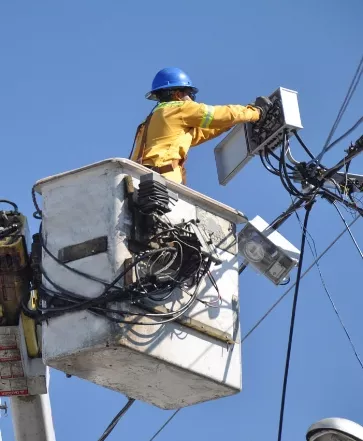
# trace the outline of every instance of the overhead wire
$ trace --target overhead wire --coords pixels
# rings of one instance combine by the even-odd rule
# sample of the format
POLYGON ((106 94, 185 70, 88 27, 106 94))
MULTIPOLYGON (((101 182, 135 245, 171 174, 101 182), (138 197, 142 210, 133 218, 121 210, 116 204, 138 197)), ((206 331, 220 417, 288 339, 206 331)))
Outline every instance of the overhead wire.
MULTIPOLYGON (((358 209, 355 204, 352 204, 346 201, 343 196, 339 197, 323 188, 324 183, 327 179, 332 178, 335 172, 346 164, 346 182, 347 180, 347 174, 350 163, 353 157, 360 153, 361 149, 356 148, 360 141, 357 142, 355 148, 350 149, 347 156, 334 167, 325 171, 322 179, 318 180, 316 170, 315 176, 310 173, 314 170, 309 170, 302 164, 303 169, 299 168, 299 163, 294 162, 296 171, 302 171, 302 177, 310 187, 305 185, 305 191, 301 192, 292 182, 286 166, 286 158, 289 152, 288 138, 285 131, 283 138, 283 144, 281 150, 278 173, 276 169, 271 170, 263 163, 268 170, 279 176, 282 184, 289 194, 296 197, 301 201, 311 196, 311 200, 304 205, 307 210, 302 230, 301 256, 299 261, 297 277, 295 285, 295 291, 291 317, 289 336, 284 375, 281 402, 278 435, 278 441, 281 441, 282 435, 288 378, 295 320, 297 303, 302 267, 302 262, 304 253, 307 234, 306 229, 310 211, 312 205, 315 201, 315 196, 319 194, 327 198, 330 202, 333 200, 336 207, 335 200, 339 200, 346 206, 350 208, 355 208, 362 216, 362 210, 358 209)), ((351 338, 342 320, 328 291, 325 283, 322 279, 325 290, 352 347, 355 355, 362 368, 362 364, 351 338)), ((303 146, 307 154, 312 157, 311 152, 300 142, 303 146)), ((327 143, 325 151, 332 147, 327 143)), ((352 236, 351 231, 344 220, 347 229, 352 236)), ((289 157, 292 162, 293 159, 291 153, 289 157)), ((354 241, 357 248, 360 251, 358 244, 354 241)), ((348 133, 352 132, 353 128, 346 132, 348 133)), ((343 139, 346 134, 339 138, 343 139)), ((331 136, 334 134, 332 130, 331 136)), ((321 161, 322 154, 319 159, 321 161)), ((333 144, 339 141, 335 141, 333 144)))
POLYGON ((304 220, 301 244, 301 251, 298 266, 295 287, 292 309, 288 343, 283 383, 281 402, 279 421, 278 436, 278 441, 281 441, 282 435, 284 415, 284 411, 285 407, 287 386, 290 362, 293 337, 294 330, 298 297, 301 278, 302 268, 305 248, 307 232, 307 227, 312 206, 314 202, 311 202, 306 208, 305 218, 304 220))
POLYGON ((338 138, 332 142, 332 143, 327 146, 325 152, 327 152, 333 148, 334 146, 340 142, 356 129, 363 121, 363 117, 360 117, 358 121, 350 128, 343 134, 338 138))
POLYGON ((336 202, 334 200, 333 204, 338 213, 346 228, 360 256, 363 260, 363 254, 352 232, 343 215, 339 209, 336 202))
POLYGON ((352 79, 349 87, 342 104, 340 108, 337 116, 329 133, 323 148, 321 152, 315 159, 315 160, 319 166, 321 160, 324 155, 332 146, 332 144, 334 145, 339 141, 334 141, 331 145, 330 143, 333 136, 352 98, 356 90, 363 72, 363 56, 362 56, 352 79))
POLYGON ((134 403, 136 399, 130 398, 129 398, 126 404, 118 413, 113 419, 105 430, 103 434, 101 436, 98 441, 104 441, 108 437, 120 420, 134 403))
MULTIPOLYGON (((339 312, 329 291, 326 283, 323 277, 320 266, 319 262, 316 262, 315 264, 317 268, 322 285, 325 292, 330 302, 344 332, 347 338, 355 356, 362 369, 363 369, 363 364, 352 338, 348 330, 343 321, 339 312)), ((308 237, 309 235, 310 241, 308 238, 308 245, 314 258, 318 256, 315 241, 309 232, 307 231, 308 237)), ((302 229, 303 225, 297 212, 296 217, 302 229)), ((344 222, 348 231, 351 231, 347 223, 346 223, 344 218, 344 222)))
POLYGON ((173 413, 168 419, 158 430, 152 437, 149 441, 153 441, 161 432, 172 420, 182 409, 180 408, 173 412, 173 413))

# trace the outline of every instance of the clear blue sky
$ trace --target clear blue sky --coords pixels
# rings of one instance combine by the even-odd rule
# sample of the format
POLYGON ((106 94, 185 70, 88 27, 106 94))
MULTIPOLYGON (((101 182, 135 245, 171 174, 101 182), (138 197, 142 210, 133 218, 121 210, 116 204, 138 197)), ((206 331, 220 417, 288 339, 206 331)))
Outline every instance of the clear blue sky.
MULTIPOLYGON (((259 95, 268 94, 280 86, 298 90, 304 130, 300 134, 315 154, 319 152, 340 106, 361 54, 363 38, 362 16, 363 4, 361 0, 336 1, 274 1, 244 2, 239 0, 219 1, 125 1, 63 0, 59 2, 4 0, 0 2, 0 143, 1 147, 0 196, 17 202, 21 210, 30 217, 33 211, 30 193, 32 183, 41 178, 110 157, 128 157, 136 127, 152 106, 143 98, 156 72, 162 67, 176 65, 186 70, 200 89, 199 100, 211 104, 246 104, 259 95)), ((301 288, 286 405, 284 439, 303 440, 308 426, 322 417, 343 416, 362 424, 363 371, 355 359, 314 269, 302 283, 301 288)), ((276 438, 292 296, 289 296, 247 341, 243 348, 243 392, 235 397, 200 405, 183 410, 159 437, 160 441, 189 439, 201 441, 240 440, 272 440, 276 438)), ((267 173, 255 159, 226 188, 218 185, 213 152, 215 140, 190 153, 188 165, 189 186, 239 209, 252 218, 257 214, 271 222, 291 201, 277 178, 267 173)), ((52 371, 51 394, 57 441, 96 440, 126 400, 123 396, 75 378, 67 379, 61 373, 52 371)), ((363 358, 361 277, 363 264, 348 235, 322 260, 321 268, 332 295, 363 358)), ((248 269, 240 280, 242 332, 246 332, 283 291, 248 269)), ((137 402, 108 439, 147 441, 171 413, 137 402)), ((320 200, 314 208, 309 229, 320 252, 343 227, 333 207, 320 200)), ((362 115, 362 83, 337 133, 342 133, 362 115)), ((282 231, 297 247, 300 241, 300 227, 293 217, 282 231)), ((358 131, 325 158, 329 164, 343 156, 343 150, 362 133, 358 131)), ((0 419, 4 441, 14 441, 10 418, 0 419)), ((360 220, 352 230, 363 247, 362 224, 360 220)), ((353 163, 352 171, 363 173, 363 157, 353 163)), ((292 151, 299 160, 307 159, 295 142, 292 151)), ((38 223, 31 218, 30 227, 34 233, 38 223)), ((308 249, 305 266, 312 259, 308 249)))

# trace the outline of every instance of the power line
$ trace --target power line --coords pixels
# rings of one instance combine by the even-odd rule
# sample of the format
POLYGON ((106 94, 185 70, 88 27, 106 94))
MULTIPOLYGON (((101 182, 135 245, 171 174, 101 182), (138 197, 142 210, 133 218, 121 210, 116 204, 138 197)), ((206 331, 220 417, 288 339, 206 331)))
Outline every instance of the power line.
MULTIPOLYGON (((245 335, 241 340, 241 344, 245 342, 245 341, 260 325, 278 305, 292 290, 295 287, 296 283, 295 281, 279 298, 266 312, 256 323, 245 335)), ((304 278, 309 271, 314 267, 335 244, 347 231, 346 227, 325 249, 310 265, 304 272, 301 276, 300 280, 304 278)), ((149 441, 153 441, 171 421, 181 409, 177 409, 165 423, 161 427, 153 436, 149 441)), ((360 217, 360 215, 357 215, 348 226, 351 227, 360 217)))
MULTIPOLYGON (((362 369, 363 369, 363 364, 359 356, 355 346, 351 337, 337 309, 330 293, 328 289, 320 268, 319 262, 316 262, 316 266, 318 270, 322 285, 326 294, 343 329, 345 333, 352 348, 356 358, 362 369)), ((312 241, 313 246, 308 239, 308 244, 313 256, 317 257, 317 252, 315 242, 311 234, 307 232, 312 241)), ((342 215, 341 215, 344 222, 348 231, 350 231, 349 227, 342 215)), ((301 228, 303 228, 301 221, 298 214, 296 213, 297 218, 300 224, 301 228)), ((339 211, 338 207, 336 207, 338 210, 339 211)), ((357 244, 358 250, 359 248, 357 244)))
POLYGON ((339 209, 335 201, 333 204, 341 218, 356 248, 359 253, 361 258, 363 259, 363 254, 352 232, 343 215, 339 209))
POLYGON ((176 410, 171 416, 160 428, 153 436, 149 441, 153 441, 160 433, 171 421, 178 413, 178 412, 183 409, 180 408, 176 410))
POLYGON ((322 151, 316 158, 319 165, 321 159, 328 149, 331 140, 345 112, 348 106, 350 101, 354 94, 358 85, 363 72, 363 55, 359 63, 344 99, 337 116, 335 121, 330 131, 322 151))
POLYGON ((315 200, 306 207, 306 211, 303 228, 301 244, 301 252, 298 266, 296 279, 294 296, 292 309, 288 343, 285 367, 281 402, 279 422, 278 437, 278 441, 281 441, 282 435, 283 424, 286 395, 288 377, 289 371, 291 352, 295 322, 297 303, 301 278, 302 267, 306 241, 307 231, 307 226, 312 206, 315 200))
POLYGON ((328 151, 342 140, 355 130, 363 121, 363 117, 361 117, 355 124, 342 135, 326 147, 325 153, 328 151))
POLYGON ((101 436, 98 441, 102 441, 106 440, 106 439, 115 427, 122 417, 134 403, 136 399, 129 398, 127 403, 126 404, 114 418, 101 436))

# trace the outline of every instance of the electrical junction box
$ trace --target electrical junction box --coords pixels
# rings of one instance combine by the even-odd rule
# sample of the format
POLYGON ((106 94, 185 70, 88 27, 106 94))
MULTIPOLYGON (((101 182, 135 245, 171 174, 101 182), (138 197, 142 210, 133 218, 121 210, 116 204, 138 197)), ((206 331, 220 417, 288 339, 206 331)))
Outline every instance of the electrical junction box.
POLYGON ((281 284, 298 262, 300 257, 300 252, 276 230, 269 228, 269 224, 257 215, 255 218, 248 222, 244 228, 239 232, 238 239, 239 252, 252 267, 259 272, 263 274, 276 285, 281 284))
POLYGON ((0 326, 0 397, 36 395, 47 393, 48 373, 48 369, 44 365, 41 357, 35 358, 30 358, 27 352, 22 321, 19 321, 19 326, 0 326))
POLYGON ((269 97, 273 104, 266 118, 261 125, 256 123, 237 124, 230 132, 214 149, 216 163, 219 182, 221 185, 225 185, 256 155, 261 151, 267 148, 273 150, 283 143, 283 134, 285 131, 288 139, 295 129, 297 131, 302 128, 297 96, 297 92, 281 87, 272 94, 269 97))
MULTIPOLYGON (((42 356, 46 365, 164 409, 175 409, 238 393, 242 388, 240 331, 238 313, 238 249, 236 237, 236 225, 248 221, 243 214, 185 186, 164 179, 171 198, 171 211, 167 213, 167 219, 174 224, 192 220, 212 248, 215 262, 210 270, 219 289, 221 303, 217 306, 218 295, 209 277, 203 279, 198 299, 180 319, 159 325, 151 316, 138 319, 145 325, 119 323, 85 310, 62 314, 43 322, 42 356), (206 302, 215 304, 213 308, 207 306, 206 302)), ((150 187, 145 187, 144 178, 151 170, 126 159, 109 159, 78 169, 43 179, 36 184, 36 191, 42 195, 43 203, 42 235, 44 243, 49 251, 68 266, 110 283, 119 274, 131 257, 131 232, 134 221, 129 207, 125 183, 131 180, 135 189, 140 186, 140 193, 149 208, 156 200, 146 197, 150 187), (93 244, 91 252, 85 253, 84 244, 93 244)), ((92 298, 99 296, 104 291, 104 285, 71 272, 43 251, 42 264, 47 277, 63 289, 92 298)), ((162 305, 167 310, 190 299, 190 294, 180 290, 162 305)), ((112 302, 112 309, 127 308, 122 302, 112 302)), ((153 179, 150 185, 159 189, 158 179, 153 179)), ((43 276, 43 286, 54 289, 43 276)))

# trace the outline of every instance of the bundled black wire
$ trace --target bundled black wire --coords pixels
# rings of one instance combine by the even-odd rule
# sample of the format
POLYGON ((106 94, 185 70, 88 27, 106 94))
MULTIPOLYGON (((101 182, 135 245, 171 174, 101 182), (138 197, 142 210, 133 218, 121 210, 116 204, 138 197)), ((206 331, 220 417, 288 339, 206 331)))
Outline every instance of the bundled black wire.
MULTIPOLYGON (((357 140, 355 144, 350 146, 345 156, 336 164, 329 168, 321 164, 318 166, 313 163, 309 163, 305 162, 290 164, 287 160, 289 148, 289 141, 285 132, 283 139, 281 150, 279 155, 267 148, 260 154, 261 161, 265 168, 271 173, 279 177, 284 187, 289 194, 297 200, 286 212, 281 215, 273 222, 272 227, 276 228, 294 212, 314 199, 317 195, 325 195, 328 190, 323 186, 329 181, 335 185, 341 200, 345 196, 353 203, 352 193, 357 184, 348 177, 348 172, 352 159, 363 151, 363 141, 362 137, 357 140), (333 180, 335 174, 345 167, 345 182, 339 184, 333 180), (303 190, 297 187, 294 182, 296 180, 302 183, 303 190), (275 165, 273 164, 272 158, 279 162, 275 165)), ((296 132, 294 134, 299 143, 310 158, 314 158, 311 152, 296 132)), ((352 207, 352 204, 344 204, 348 207, 352 207)))
POLYGON ((9 211, 1 210, 0 213, 0 240, 6 239, 9 241, 18 239, 21 231, 22 224, 19 215, 18 206, 13 202, 6 199, 0 199, 0 204, 4 203, 9 205, 14 209, 9 211))
POLYGON ((286 395, 288 375, 289 371, 290 360, 294 329, 298 296, 299 292, 299 288, 301 277, 304 253, 306 240, 307 230, 307 226, 311 210, 312 204, 310 204, 306 207, 306 211, 303 228, 301 244, 301 252, 296 279, 295 291, 294 296, 291 317, 289 335, 287 351, 283 384, 281 403, 279 424, 278 435, 278 441, 281 441, 282 433, 284 412, 286 395))
POLYGON ((63 263, 51 252, 43 240, 41 226, 39 236, 41 246, 47 254, 61 266, 74 273, 104 286, 102 293, 94 299, 89 297, 66 289, 51 279, 44 267, 40 268, 44 282, 38 288, 41 300, 36 313, 29 311, 25 301, 23 305, 25 312, 29 315, 35 316, 41 321, 69 312, 87 310, 96 315, 103 316, 118 323, 139 324, 142 317, 149 317, 157 320, 150 323, 156 325, 172 321, 184 314, 196 302, 201 282, 205 276, 212 277, 210 273, 211 262, 202 256, 199 241, 187 222, 180 225, 174 225, 157 214, 152 215, 156 233, 149 238, 146 250, 134 255, 132 262, 122 270, 114 280, 109 283, 99 278, 86 274, 63 263), (165 313, 155 312, 142 312, 138 309, 129 310, 130 305, 143 308, 142 302, 146 300, 153 302, 165 302, 178 289, 189 294, 189 298, 182 306, 175 310, 169 310, 165 313), (134 269, 137 276, 137 281, 128 285, 123 284, 126 275, 134 269), (123 310, 121 304, 116 307, 110 307, 110 303, 121 302, 129 306, 123 310), (130 316, 137 318, 130 321, 130 316))

